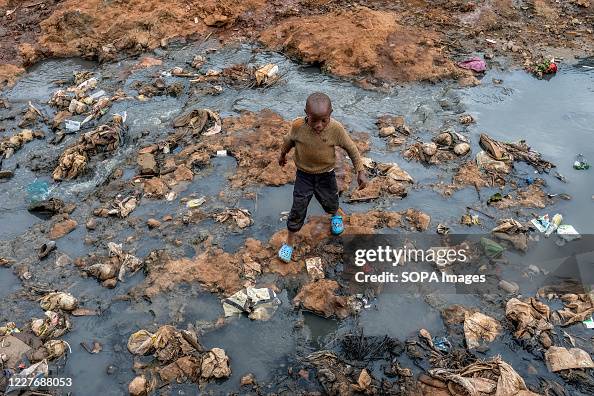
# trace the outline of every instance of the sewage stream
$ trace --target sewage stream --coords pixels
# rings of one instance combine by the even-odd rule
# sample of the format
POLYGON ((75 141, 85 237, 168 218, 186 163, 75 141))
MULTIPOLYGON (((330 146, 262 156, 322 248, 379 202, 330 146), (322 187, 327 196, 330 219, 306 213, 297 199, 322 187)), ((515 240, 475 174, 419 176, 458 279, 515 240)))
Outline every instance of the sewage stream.
MULTIPOLYGON (((157 96, 145 102, 130 100, 115 103, 102 121, 115 112, 126 112, 129 129, 126 145, 80 180, 53 183, 46 162, 56 158, 76 136, 69 136, 57 146, 47 144, 52 132, 46 129, 46 139, 32 141, 4 163, 3 167, 16 167, 14 178, 0 184, 0 243, 14 258, 36 247, 36 239, 27 232, 34 227, 43 227, 45 220, 27 212, 26 187, 35 180, 47 181, 52 187, 50 194, 79 204, 72 216, 86 218, 93 205, 93 193, 116 168, 124 168, 130 178, 138 144, 161 140, 170 132, 169 121, 189 106, 215 109, 225 118, 244 110, 272 109, 288 120, 302 115, 306 95, 321 90, 333 98, 334 116, 351 131, 369 132, 372 148, 367 155, 377 161, 399 163, 415 180, 417 186, 402 200, 382 199, 372 203, 341 204, 348 214, 372 209, 401 210, 413 207, 430 214, 433 229, 439 223, 447 224, 453 233, 488 232, 495 222, 485 217, 481 228, 471 230, 458 223, 467 206, 477 206, 477 192, 472 188, 463 189, 446 198, 429 186, 435 182, 450 182, 455 166, 432 167, 404 160, 399 151, 388 151, 377 134, 376 119, 383 114, 404 115, 414 134, 425 142, 438 131, 450 126, 470 137, 473 154, 479 150, 478 137, 481 131, 508 142, 524 139, 567 178, 567 184, 550 175, 544 175, 549 193, 567 193, 572 200, 561 200, 543 210, 532 209, 524 213, 562 213, 565 221, 583 234, 594 233, 594 173, 571 168, 577 152, 594 163, 594 70, 582 68, 580 64, 563 66, 558 74, 550 80, 538 80, 522 71, 486 73, 479 87, 459 88, 452 82, 398 86, 387 92, 375 92, 356 87, 353 83, 322 74, 315 68, 302 66, 278 54, 263 52, 248 46, 222 48, 209 54, 203 69, 220 69, 238 63, 277 63, 283 75, 281 82, 264 89, 226 87, 219 96, 192 94, 189 81, 166 76, 166 81, 180 80, 186 85, 182 97, 157 96), (469 113, 478 121, 466 128, 457 123, 461 113, 469 113)), ((102 316, 75 318, 73 328, 64 338, 72 347, 72 353, 57 376, 73 377, 73 387, 61 390, 76 395, 92 394, 119 395, 126 393, 127 385, 134 376, 132 355, 125 349, 128 336, 139 329, 174 323, 178 328, 214 321, 223 314, 218 296, 201 291, 197 285, 183 285, 150 301, 128 301, 117 299, 143 280, 140 272, 113 290, 104 289, 94 280, 81 278, 76 271, 53 267, 53 259, 41 262, 52 275, 42 281, 56 288, 66 288, 88 306, 102 308, 102 316), (78 344, 99 341, 104 347, 100 354, 88 354, 78 344)), ((206 390, 218 395, 238 390, 240 378, 251 371, 261 384, 273 383, 284 376, 297 357, 325 346, 337 335, 360 325, 370 335, 387 335, 403 340, 425 328, 435 335, 446 335, 439 311, 418 297, 395 293, 382 294, 357 318, 338 321, 292 310, 291 301, 297 291, 290 288, 279 294, 283 304, 269 322, 257 322, 241 317, 222 328, 206 332, 200 340, 207 347, 221 347, 230 355, 232 375, 228 380, 208 384, 206 390)), ((47 101, 57 88, 55 81, 71 78, 73 71, 92 70, 100 77, 99 87, 111 93, 122 86, 127 94, 136 95, 131 86, 134 81, 147 81, 157 71, 185 64, 206 47, 190 46, 154 51, 164 60, 163 65, 126 74, 137 59, 102 65, 72 59, 44 61, 30 69, 13 88, 0 93, 14 108, 0 111, 4 135, 12 134, 28 101, 49 114, 47 101)), ((226 251, 234 252, 248 236, 264 241, 285 226, 280 213, 290 209, 292 185, 254 188, 257 200, 237 199, 238 205, 252 211, 254 226, 215 240, 226 251)), ((13 320, 22 326, 30 318, 44 314, 36 303, 20 298, 19 280, 9 269, 0 268, 0 323, 13 320)), ((558 378, 548 372, 542 360, 517 347, 508 330, 482 357, 500 354, 531 384, 538 385, 539 378, 558 378)), ((183 194, 207 195, 206 209, 223 208, 216 196, 231 189, 225 177, 237 167, 233 158, 216 158, 212 166, 196 176, 183 194)), ((58 241, 58 250, 76 259, 96 249, 84 242, 87 231, 81 223, 77 229, 58 241)), ((143 200, 132 215, 141 220, 180 212, 179 196, 174 202, 143 200)), ((136 241, 135 254, 144 259, 152 250, 165 248, 165 241, 157 235, 136 241)), ((195 255, 191 241, 201 229, 207 233, 214 224, 207 221, 176 236, 184 243, 187 258, 195 255)), ((449 294, 440 296, 446 302, 478 307, 492 304, 481 296, 449 294)), ((135 233, 133 228, 113 225, 114 240, 123 240, 135 233)), ((173 385, 171 394, 195 394, 195 384, 173 385)), ((535 177, 532 167, 519 167, 519 177, 535 177)), ((324 214, 320 206, 312 200, 309 215, 324 214)), ((482 189, 479 196, 483 204, 494 190, 482 189)), ((585 394, 570 386, 572 394, 585 394)), ((588 331, 578 331, 582 336, 590 338, 588 331)))

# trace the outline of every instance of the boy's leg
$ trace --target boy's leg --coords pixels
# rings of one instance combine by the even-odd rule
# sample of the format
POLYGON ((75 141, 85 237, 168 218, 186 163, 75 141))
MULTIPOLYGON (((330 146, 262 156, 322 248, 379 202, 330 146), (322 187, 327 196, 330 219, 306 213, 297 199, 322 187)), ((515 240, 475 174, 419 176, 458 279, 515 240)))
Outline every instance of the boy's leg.
POLYGON ((289 236, 287 242, 288 246, 293 246, 294 233, 300 230, 304 224, 307 213, 307 209, 313 194, 314 194, 314 176, 298 170, 297 172, 294 186, 292 207, 287 220, 287 227, 289 232, 289 236))
POLYGON ((339 210, 339 198, 335 172, 333 171, 318 175, 314 188, 314 194, 326 212, 332 215, 330 223, 332 235, 340 235, 344 230, 343 218, 338 214, 339 210))
POLYGON ((314 186, 314 195, 323 208, 328 214, 335 215, 339 209, 339 197, 336 178, 334 170, 323 174, 317 175, 316 182, 314 186))

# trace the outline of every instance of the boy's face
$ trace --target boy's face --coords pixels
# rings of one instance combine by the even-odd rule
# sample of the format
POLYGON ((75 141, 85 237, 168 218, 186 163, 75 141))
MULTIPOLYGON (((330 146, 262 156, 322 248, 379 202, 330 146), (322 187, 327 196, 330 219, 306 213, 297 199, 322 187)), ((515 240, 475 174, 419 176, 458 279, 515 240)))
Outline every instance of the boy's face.
POLYGON ((330 121, 330 117, 332 112, 331 106, 324 104, 318 104, 314 105, 306 105, 305 112, 307 116, 307 123, 309 127, 317 133, 321 133, 328 125, 330 121))

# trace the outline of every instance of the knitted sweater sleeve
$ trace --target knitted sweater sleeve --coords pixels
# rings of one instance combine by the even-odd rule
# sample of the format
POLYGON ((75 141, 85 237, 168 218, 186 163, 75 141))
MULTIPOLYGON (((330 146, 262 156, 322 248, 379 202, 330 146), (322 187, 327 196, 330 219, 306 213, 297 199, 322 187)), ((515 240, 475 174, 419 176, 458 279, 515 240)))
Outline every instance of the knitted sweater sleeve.
POLYGON ((283 138, 283 142, 281 147, 281 151, 285 153, 288 153, 295 145, 294 135, 295 133, 296 128, 298 127, 297 122, 293 122, 292 126, 288 134, 286 134, 283 138))
POLYGON ((342 126, 338 124, 337 139, 337 145, 345 150, 348 154, 352 162, 356 172, 364 170, 364 167, 361 156, 358 149, 356 145, 350 136, 342 126))

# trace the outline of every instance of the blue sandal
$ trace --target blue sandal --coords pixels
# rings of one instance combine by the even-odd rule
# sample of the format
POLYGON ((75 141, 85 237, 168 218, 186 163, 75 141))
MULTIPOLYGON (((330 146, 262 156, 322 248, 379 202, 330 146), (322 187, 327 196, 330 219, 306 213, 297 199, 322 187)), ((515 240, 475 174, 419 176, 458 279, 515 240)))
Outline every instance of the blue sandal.
POLYGON ((344 230, 344 226, 342 216, 338 215, 335 215, 331 217, 331 230, 332 234, 336 235, 340 235, 344 230))
POLYGON ((286 244, 283 244, 279 251, 278 255, 280 259, 281 260, 286 263, 290 262, 292 257, 293 249, 292 247, 286 244))

